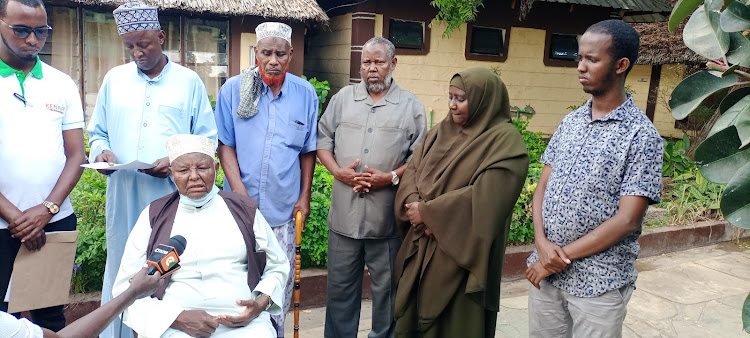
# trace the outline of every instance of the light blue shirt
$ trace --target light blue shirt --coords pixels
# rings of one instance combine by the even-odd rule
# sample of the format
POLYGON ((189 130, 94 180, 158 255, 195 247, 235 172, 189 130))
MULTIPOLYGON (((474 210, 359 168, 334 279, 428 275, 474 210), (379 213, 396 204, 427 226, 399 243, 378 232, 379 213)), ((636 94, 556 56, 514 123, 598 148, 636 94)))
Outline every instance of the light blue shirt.
MULTIPOLYGON (((112 151, 116 157, 116 163, 128 163, 135 160, 150 163, 167 156, 166 141, 173 134, 197 134, 216 140, 216 126, 207 92, 203 83, 195 72, 172 62, 167 63, 160 74, 152 79, 139 70, 133 61, 110 70, 105 77, 99 91, 95 108, 88 126, 90 153, 89 158, 91 162, 106 149, 112 151)), ((142 210, 154 200, 175 191, 176 187, 170 178, 158 178, 132 170, 119 170, 108 176, 106 202, 106 219, 107 255, 102 298, 103 303, 111 299, 111 289, 120 264, 128 236, 142 210)))
MULTIPOLYGON (((264 82, 258 104, 258 112, 255 116, 245 119, 239 118, 236 112, 240 101, 240 89, 241 75, 230 78, 220 89, 216 107, 216 121, 218 128, 219 142, 235 148, 242 181, 249 195, 259 201, 259 209, 273 228, 288 223, 292 218, 293 208, 301 193, 301 172, 299 156, 316 150, 318 103, 318 97, 313 87, 306 81, 292 74, 287 73, 280 92, 275 98, 272 91, 264 82)), ((223 189, 231 191, 230 183, 226 181, 223 189)))

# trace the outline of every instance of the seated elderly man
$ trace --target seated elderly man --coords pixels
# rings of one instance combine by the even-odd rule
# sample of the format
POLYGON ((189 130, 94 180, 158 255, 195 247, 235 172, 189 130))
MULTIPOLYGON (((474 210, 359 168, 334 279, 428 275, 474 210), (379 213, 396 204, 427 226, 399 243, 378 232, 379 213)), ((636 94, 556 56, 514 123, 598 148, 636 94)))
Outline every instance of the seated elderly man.
POLYGON ((182 235, 188 244, 180 257, 180 267, 151 297, 138 300, 124 312, 124 323, 138 333, 140 337, 275 337, 276 333, 269 314, 285 313, 278 304, 282 304, 284 287, 290 270, 288 259, 276 239, 269 225, 257 209, 258 202, 246 196, 220 190, 214 185, 218 164, 214 160, 215 142, 200 135, 174 135, 167 140, 167 147, 170 163, 170 173, 179 191, 153 201, 141 214, 128 239, 113 291, 115 296, 127 289, 129 279, 143 267, 149 254, 160 244, 166 243, 171 236, 182 235))

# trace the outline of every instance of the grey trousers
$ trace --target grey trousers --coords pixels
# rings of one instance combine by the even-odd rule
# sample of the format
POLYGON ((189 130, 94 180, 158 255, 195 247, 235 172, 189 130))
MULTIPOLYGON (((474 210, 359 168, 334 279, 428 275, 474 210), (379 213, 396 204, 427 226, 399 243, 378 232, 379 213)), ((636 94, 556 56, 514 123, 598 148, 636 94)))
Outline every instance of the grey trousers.
POLYGON ((622 337, 622 327, 627 311, 627 305, 635 288, 632 284, 619 289, 611 290, 597 297, 586 298, 574 296, 555 287, 543 279, 539 290, 530 284, 528 299, 529 327, 529 337, 622 337))
POLYGON ((362 282, 365 263, 368 268, 371 282, 372 298, 372 329, 368 336, 370 338, 389 338, 394 337, 395 331, 394 308, 396 290, 393 276, 395 258, 401 242, 399 238, 387 239, 354 239, 329 231, 328 238, 328 262, 326 316, 324 334, 325 338, 348 338, 357 336, 361 305, 362 282))

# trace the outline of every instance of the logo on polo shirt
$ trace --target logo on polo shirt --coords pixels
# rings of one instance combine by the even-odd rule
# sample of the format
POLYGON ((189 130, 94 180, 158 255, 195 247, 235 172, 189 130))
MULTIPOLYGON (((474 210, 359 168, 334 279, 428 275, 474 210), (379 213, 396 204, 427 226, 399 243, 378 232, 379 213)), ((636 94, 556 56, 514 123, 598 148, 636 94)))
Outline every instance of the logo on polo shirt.
POLYGON ((65 111, 66 107, 58 104, 48 103, 46 105, 46 109, 52 111, 57 112, 63 114, 65 111))

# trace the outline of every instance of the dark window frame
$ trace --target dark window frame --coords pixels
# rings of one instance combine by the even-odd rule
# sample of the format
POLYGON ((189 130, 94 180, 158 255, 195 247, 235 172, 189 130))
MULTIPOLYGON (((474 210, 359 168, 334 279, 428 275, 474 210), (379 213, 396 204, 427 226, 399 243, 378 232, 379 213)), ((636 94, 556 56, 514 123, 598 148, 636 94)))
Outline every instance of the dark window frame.
POLYGON ((465 48, 465 60, 483 61, 502 62, 507 61, 509 46, 509 40, 511 27, 496 27, 480 25, 467 24, 467 28, 465 48), (493 55, 473 53, 471 51, 472 34, 474 30, 474 27, 479 28, 487 29, 504 30, 503 41, 502 55, 493 55))
POLYGON ((423 24, 423 44, 421 49, 408 48, 404 48, 396 46, 396 55, 426 55, 430 51, 431 29, 429 24, 427 21, 412 17, 405 17, 385 16, 384 14, 383 21, 383 37, 385 37, 392 41, 390 38, 390 24, 391 20, 418 22, 423 24))
POLYGON ((545 46, 543 58, 543 62, 545 66, 560 67, 577 67, 579 63, 575 60, 565 60, 550 58, 552 37, 554 35, 575 35, 580 38, 581 34, 572 33, 554 32, 547 30, 545 40, 545 46))

